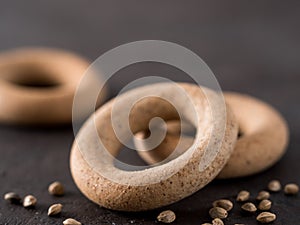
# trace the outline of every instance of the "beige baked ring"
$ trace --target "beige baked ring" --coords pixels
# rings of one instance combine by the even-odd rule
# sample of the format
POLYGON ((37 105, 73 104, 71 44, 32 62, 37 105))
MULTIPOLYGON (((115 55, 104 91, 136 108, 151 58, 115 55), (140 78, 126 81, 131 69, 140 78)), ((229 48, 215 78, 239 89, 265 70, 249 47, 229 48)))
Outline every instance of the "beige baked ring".
MULTIPOLYGON (((72 119, 72 106, 73 100, 77 86, 89 65, 88 61, 73 53, 56 49, 46 48, 22 48, 1 53, 0 56, 0 122, 4 123, 25 124, 41 124, 43 125, 69 123, 72 119), (32 87, 37 85, 43 85, 40 87, 32 87), (44 85, 49 87, 42 87, 44 85)), ((96 77, 87 81, 92 85, 87 85, 86 90, 93 87, 96 77)), ((102 92, 104 98, 105 92, 106 91, 102 92)))
MULTIPOLYGON (((240 136, 236 144, 235 149, 228 162, 224 168, 218 176, 218 178, 231 178, 247 176, 260 172, 270 167, 274 164, 281 158, 285 151, 288 143, 288 133, 289 135, 287 124, 284 119, 274 108, 260 100, 250 96, 236 93, 228 92, 224 94, 226 102, 232 109, 239 123, 240 136)), ((168 127, 168 134, 160 146, 150 151, 139 151, 139 155, 147 162, 151 164, 157 163, 163 160, 170 155, 178 141, 178 133, 180 129, 180 124, 172 122, 168 127)), ((193 138, 186 136, 184 140, 185 145, 169 158, 170 160, 185 151, 193 142, 193 138)), ((136 142, 137 149, 143 149, 144 147, 142 143, 136 142)), ((145 135, 142 133, 137 133, 141 138, 145 135)))
MULTIPOLYGON (((190 122, 201 127, 196 134, 197 140, 191 148, 179 157, 165 164, 155 167, 138 171, 126 171, 116 168, 113 163, 114 159, 122 145, 117 138, 111 124, 111 111, 115 101, 114 99, 105 104, 97 110, 95 114, 88 119, 79 132, 73 144, 70 157, 70 165, 73 178, 77 186, 85 196, 94 202, 106 208, 124 211, 139 211, 153 209, 173 203, 190 195, 200 189, 212 180, 221 170, 229 158, 235 144, 238 130, 236 119, 228 108, 224 116, 224 111, 216 112, 217 118, 212 118, 210 106, 215 109, 220 106, 220 98, 214 91, 204 88, 206 96, 198 86, 190 84, 179 84, 179 86, 186 94, 191 101, 198 116, 197 118, 188 107, 186 109, 186 98, 178 97, 172 87, 165 83, 161 83, 137 88, 125 93, 118 98, 119 102, 123 103, 122 107, 127 107, 128 102, 137 95, 146 94, 155 91, 156 95, 163 97, 167 95, 171 97, 181 105, 180 111, 184 113, 185 119, 198 118, 190 122), (204 153, 204 148, 209 153, 215 152, 218 144, 221 144, 218 154, 212 160, 211 164, 203 170, 199 170, 199 165, 204 153), (223 125, 225 133, 219 135, 223 125), (215 132, 210 132, 215 123, 215 132), (99 133, 95 134, 94 129, 99 133)), ((136 133, 147 128, 150 120, 157 115, 166 121, 178 119, 178 114, 167 102, 156 97, 149 97, 135 103, 130 113, 129 119, 132 132, 136 133)), ((119 110, 116 120, 124 121, 123 111, 119 110)), ((122 129, 123 121, 118 127, 122 129)))

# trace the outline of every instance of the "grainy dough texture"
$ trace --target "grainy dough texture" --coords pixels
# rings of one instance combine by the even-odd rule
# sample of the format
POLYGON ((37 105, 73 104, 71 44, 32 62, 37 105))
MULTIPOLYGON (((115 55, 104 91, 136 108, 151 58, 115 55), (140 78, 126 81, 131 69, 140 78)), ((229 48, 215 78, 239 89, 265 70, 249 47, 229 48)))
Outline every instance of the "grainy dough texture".
MULTIPOLYGON (((289 133, 287 124, 283 117, 272 107, 260 100, 250 96, 237 93, 225 92, 224 94, 226 102, 231 108, 237 119, 239 124, 240 136, 236 144, 235 149, 230 159, 218 176, 220 179, 229 178, 242 177, 258 173, 274 165, 282 156, 285 152, 288 144, 288 137, 289 133)), ((151 151, 139 151, 139 155, 147 162, 150 164, 157 163, 166 158, 171 153, 178 142, 178 135, 180 127, 174 123, 168 127, 168 134, 162 144, 151 151)), ((195 140, 191 137, 186 136, 184 139, 185 146, 184 144, 173 156, 173 158, 184 152, 195 140)), ((137 149, 143 149, 142 143, 136 143, 137 149)), ((141 132, 136 135, 143 136, 146 134, 141 132)))
MULTIPOLYGON (((125 211, 140 211, 153 209, 176 202, 196 192, 215 178, 227 162, 233 150, 237 137, 238 129, 237 122, 231 110, 227 108, 226 113, 216 110, 217 117, 213 119, 210 106, 221 109, 220 96, 207 88, 203 88, 205 94, 198 86, 191 84, 178 84, 192 102, 198 117, 193 117, 191 110, 185 108, 186 100, 182 95, 176 96, 173 86, 163 83, 153 85, 149 85, 134 89, 119 96, 119 100, 126 106, 128 100, 142 93, 149 93, 152 89, 158 96, 173 95, 173 99, 179 102, 187 118, 196 118, 191 122, 202 127, 202 131, 197 132, 197 141, 193 147, 176 159, 159 166, 139 171, 126 171, 118 169, 113 165, 113 156, 117 155, 122 145, 118 140, 111 124, 111 111, 114 104, 114 99, 104 105, 84 124, 76 138, 71 151, 70 161, 71 171, 75 182, 84 195, 94 202, 109 209, 125 211), (208 166, 203 170, 199 170, 199 165, 204 155, 204 149, 209 153, 216 151, 217 144, 221 144, 217 153, 208 166), (92 133, 95 126, 99 134, 92 133), (96 144, 100 136, 102 144, 96 144), (215 126, 216 130, 211 133, 211 128, 215 126), (224 134, 220 133, 224 124, 224 134)), ((167 121, 178 119, 178 115, 167 102, 156 98, 149 97, 135 104, 129 116, 132 132, 136 133, 147 128, 151 118, 158 116, 167 121)), ((122 118, 122 110, 118 115, 122 118)))

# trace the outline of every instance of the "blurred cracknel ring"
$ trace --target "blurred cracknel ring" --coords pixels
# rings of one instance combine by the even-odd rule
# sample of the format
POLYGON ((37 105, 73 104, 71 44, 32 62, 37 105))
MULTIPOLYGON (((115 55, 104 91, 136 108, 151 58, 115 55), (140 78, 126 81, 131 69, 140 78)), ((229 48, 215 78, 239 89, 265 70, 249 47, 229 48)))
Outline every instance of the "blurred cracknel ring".
MULTIPOLYGON (((2 52, 0 55, 0 122, 10 124, 35 125, 45 125, 70 123, 72 120, 72 105, 74 96, 77 86, 89 65, 88 60, 68 51, 50 48, 33 47, 31 48, 23 48, 2 52)), ((93 84, 99 82, 99 78, 95 76, 87 82, 91 84, 86 86, 86 92, 90 88, 95 88, 93 84)), ((103 91, 99 99, 102 101, 107 91, 103 91)))

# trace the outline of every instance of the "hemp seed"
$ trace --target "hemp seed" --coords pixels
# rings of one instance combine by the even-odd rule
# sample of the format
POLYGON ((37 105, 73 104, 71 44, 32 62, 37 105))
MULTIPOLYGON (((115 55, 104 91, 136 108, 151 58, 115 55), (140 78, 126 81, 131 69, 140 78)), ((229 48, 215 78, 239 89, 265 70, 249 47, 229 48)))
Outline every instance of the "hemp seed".
POLYGON ((223 221, 221 219, 217 218, 216 218, 212 221, 212 225, 224 225, 223 221))
POLYGON ((62 206, 63 208, 62 204, 54 204, 50 206, 48 210, 48 216, 53 216, 59 214, 62 210, 62 206))
POLYGON ((273 203, 269 200, 265 199, 266 200, 262 200, 259 204, 258 208, 263 211, 269 210, 271 208, 272 204, 273 203))
POLYGON ((25 208, 34 207, 36 204, 37 203, 37 199, 32 195, 28 195, 24 198, 23 205, 25 208))
POLYGON ((9 202, 13 204, 19 204, 21 201, 21 197, 17 194, 13 192, 8 192, 10 193, 6 193, 4 196, 4 199, 9 202))
POLYGON ((174 220, 175 222, 176 216, 174 212, 170 210, 167 210, 162 212, 157 216, 157 220, 164 223, 172 223, 174 220))
POLYGON ((257 210, 256 206, 252 203, 250 202, 243 204, 241 207, 243 210, 251 213, 258 211, 257 210))
POLYGON ((65 225, 80 225, 82 224, 78 221, 74 219, 70 218, 69 218, 63 221, 63 223, 65 225))
POLYGON ((48 188, 48 190, 49 194, 57 196, 61 196, 64 195, 64 188, 62 184, 60 182, 56 181, 56 182, 51 183, 48 188))
POLYGON ((259 214, 256 219, 261 223, 268 223, 272 222, 276 220, 276 215, 272 213, 268 212, 263 212, 259 214))
POLYGON ((228 214, 228 212, 224 209, 220 207, 214 207, 209 210, 209 215, 210 213, 211 218, 215 219, 216 218, 222 219, 227 218, 228 214))
POLYGON ((290 195, 296 195, 299 191, 299 186, 297 184, 291 183, 286 185, 285 184, 284 190, 285 194, 290 195))
POLYGON ((262 200, 269 199, 270 197, 270 193, 266 191, 260 191, 257 196, 256 199, 257 200, 261 201, 262 200))
POLYGON ((233 203, 229 200, 225 199, 222 199, 214 201, 212 205, 214 206, 212 207, 220 207, 226 210, 226 211, 230 211, 233 207, 233 203))
POLYGON ((250 197, 250 192, 243 190, 244 191, 240 191, 237 196, 236 200, 239 202, 243 202, 247 201, 250 197))
POLYGON ((273 181, 269 182, 268 187, 269 190, 273 192, 279 192, 281 189, 281 183, 277 180, 271 180, 273 181))

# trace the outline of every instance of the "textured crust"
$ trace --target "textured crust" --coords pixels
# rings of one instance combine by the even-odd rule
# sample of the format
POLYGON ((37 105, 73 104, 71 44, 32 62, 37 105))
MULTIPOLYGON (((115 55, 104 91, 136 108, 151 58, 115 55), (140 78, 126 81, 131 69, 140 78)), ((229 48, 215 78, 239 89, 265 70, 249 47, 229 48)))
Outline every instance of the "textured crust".
MULTIPOLYGON (((0 53, 0 71, 1 75, 0 84, 0 121, 3 123, 28 124, 52 124, 69 123, 72 119, 72 106, 73 100, 77 86, 84 73, 89 66, 89 62, 73 53, 56 49, 46 48, 23 48, 0 53), (57 85, 50 88, 32 88, 18 85, 15 83, 31 83, 33 82, 52 83, 57 85)), ((91 80, 91 84, 95 81, 91 80)))
POLYGON ((218 176, 218 178, 230 178, 246 176, 261 172, 275 164, 283 155, 286 151, 289 139, 289 132, 287 124, 284 118, 273 107, 262 101, 246 95, 227 92, 225 95, 226 102, 230 105, 238 121, 241 135, 236 144, 235 149, 229 161, 222 171, 218 176))
MULTIPOLYGON (((269 105, 255 98, 241 94, 228 92, 224 94, 226 102, 232 109, 238 121, 241 136, 236 143, 235 149, 230 159, 224 168, 217 177, 221 179, 228 178, 242 177, 258 173, 268 168, 277 162, 285 152, 288 142, 288 128, 286 123, 282 116, 273 108, 269 105)), ((162 144, 151 151, 138 151, 139 154, 147 163, 152 164, 157 163, 169 156, 178 141, 179 123, 177 122, 168 127, 168 134, 162 144)), ((186 144, 184 148, 180 148, 177 155, 185 151, 193 142, 193 138, 187 136, 183 139, 186 144)), ((136 143, 137 149, 142 149, 143 147, 141 143, 136 143)), ((145 134, 141 132, 137 134, 143 137, 145 134)), ((177 157, 175 153, 173 157, 177 157)))
MULTIPOLYGON (((94 117, 90 118, 81 129, 72 148, 70 158, 70 165, 73 178, 76 184, 83 194, 95 203, 110 209, 125 211, 140 211, 153 209, 176 202, 192 194, 200 189, 213 180, 224 166, 228 160, 235 144, 238 130, 237 123, 233 114, 228 108, 225 121, 225 134, 220 138, 215 132, 211 137, 213 145, 207 151, 214 149, 217 142, 222 143, 219 151, 208 167, 201 171, 199 169, 199 163, 203 157, 204 149, 207 145, 209 137, 205 137, 201 140, 201 136, 193 149, 189 149, 187 152, 176 159, 162 165, 141 171, 124 171, 116 169, 113 165, 113 161, 106 158, 103 149, 93 146, 94 138, 98 138, 98 134, 104 140, 103 144, 114 154, 117 154, 116 149, 120 147, 111 128, 110 120, 111 110, 114 100, 112 100, 101 107, 95 114, 95 121, 98 131, 97 137, 91 138, 92 134, 90 131, 92 126, 94 117), (119 177, 120 182, 114 181, 103 175, 104 170, 112 176, 119 177)), ((166 104, 150 98, 142 102, 137 103, 131 111, 130 118, 136 118, 132 128, 133 133, 148 126, 144 122, 149 122, 149 118, 160 115, 165 119, 174 119, 171 111, 166 104)), ((190 84, 180 84, 193 101, 197 112, 207 117, 207 121, 198 118, 197 121, 204 129, 212 126, 210 113, 207 109, 208 105, 198 86, 190 84)), ((159 93, 164 91, 170 95, 174 92, 161 84, 142 87, 126 93, 121 96, 122 101, 126 103, 126 97, 141 92, 150 87, 159 93)), ((221 118, 214 118, 215 124, 221 123, 221 118)), ((215 95, 213 91, 207 90, 210 95, 215 95)))

